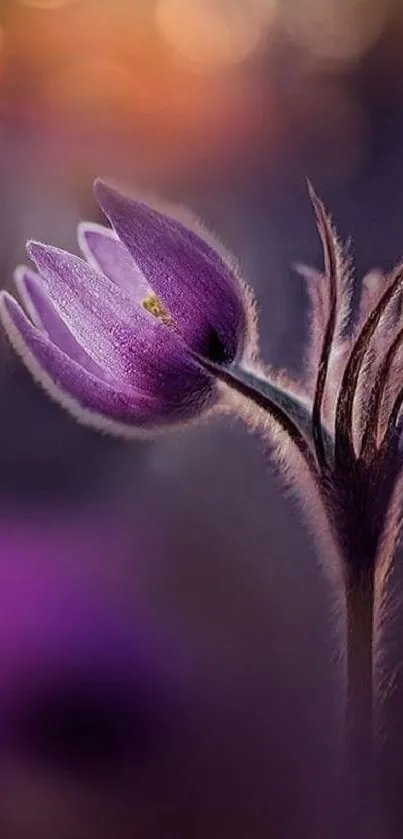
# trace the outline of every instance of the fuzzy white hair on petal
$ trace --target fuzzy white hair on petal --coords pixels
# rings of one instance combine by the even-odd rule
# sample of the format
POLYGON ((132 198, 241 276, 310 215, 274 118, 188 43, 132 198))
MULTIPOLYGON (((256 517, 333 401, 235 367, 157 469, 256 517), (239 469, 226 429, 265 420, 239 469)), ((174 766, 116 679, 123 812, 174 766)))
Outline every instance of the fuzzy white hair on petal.
POLYGON ((234 277, 237 282, 244 308, 246 321, 246 331, 242 356, 245 361, 253 361, 258 355, 258 348, 259 338, 258 329, 257 306, 254 293, 245 280, 239 262, 235 256, 216 234, 205 224, 196 213, 181 203, 176 203, 160 197, 152 192, 133 189, 122 188, 115 182, 98 177, 93 185, 106 185, 116 190, 123 196, 131 200, 140 202, 157 212, 178 222, 195 233, 209 245, 219 255, 234 277))
POLYGON ((6 303, 7 299, 11 297, 6 291, 0 291, 0 318, 11 345, 16 353, 30 373, 35 382, 44 390, 51 400, 67 411, 79 424, 110 436, 131 440, 151 440, 169 431, 176 431, 197 423, 203 418, 211 417, 221 409, 218 403, 200 412, 198 416, 182 422, 176 422, 170 423, 165 426, 151 426, 147 429, 119 422, 85 408, 78 400, 58 387, 52 378, 40 364, 28 346, 7 310, 6 303))
POLYGON ((13 276, 14 282, 23 305, 33 324, 43 332, 44 326, 42 320, 29 292, 26 285, 26 277, 29 277, 30 281, 36 285, 40 291, 44 291, 41 288, 41 280, 40 275, 33 270, 24 265, 20 265, 15 268, 13 276))
POLYGON ((81 221, 77 227, 77 239, 80 250, 88 263, 94 268, 100 270, 100 266, 87 242, 86 235, 87 232, 91 233, 91 232, 108 238, 114 242, 118 242, 120 241, 114 229, 108 226, 93 222, 81 221))

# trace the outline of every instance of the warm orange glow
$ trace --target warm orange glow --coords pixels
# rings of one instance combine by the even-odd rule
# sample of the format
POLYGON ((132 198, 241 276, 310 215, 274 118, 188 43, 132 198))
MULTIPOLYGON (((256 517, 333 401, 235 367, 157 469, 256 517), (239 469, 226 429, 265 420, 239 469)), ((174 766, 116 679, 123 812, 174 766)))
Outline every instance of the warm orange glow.
POLYGON ((365 52, 379 37, 386 22, 388 11, 388 0, 283 0, 280 6, 282 25, 290 36, 304 48, 310 51, 319 58, 343 61, 355 59, 365 52))
POLYGON ((277 3, 276 0, 158 0, 156 8, 156 22, 165 40, 184 58, 196 65, 206 68, 215 68, 238 63, 247 58, 259 45, 273 19, 277 3))
POLYGON ((270 163, 314 147, 318 162, 327 155, 335 176, 346 180, 359 170, 368 148, 368 126, 344 74, 351 62, 359 61, 380 36, 387 22, 390 35, 379 44, 382 61, 377 72, 398 87, 402 57, 400 43, 403 23, 397 14, 387 17, 393 4, 401 6, 400 0, 9 0, 5 35, 0 24, 0 108, 2 118, 21 111, 22 121, 31 121, 44 143, 50 142, 62 162, 69 158, 82 172, 103 167, 103 157, 118 149, 112 169, 125 159, 130 166, 176 178, 206 170, 219 172, 257 163, 261 156, 270 163), (277 67, 285 69, 284 88, 278 84, 277 67), (271 51, 267 67, 260 59, 271 51))
POLYGON ((45 9, 51 10, 59 8, 70 3, 79 2, 79 0, 17 0, 22 5, 27 6, 32 8, 45 9))
POLYGON ((145 108, 147 100, 146 90, 139 82, 134 72, 129 68, 110 61, 106 62, 93 60, 79 62, 70 66, 53 79, 48 88, 45 99, 53 112, 62 113, 66 116, 78 116, 86 119, 95 113, 100 113, 107 122, 115 118, 121 120, 130 119, 134 114, 138 114, 145 108))

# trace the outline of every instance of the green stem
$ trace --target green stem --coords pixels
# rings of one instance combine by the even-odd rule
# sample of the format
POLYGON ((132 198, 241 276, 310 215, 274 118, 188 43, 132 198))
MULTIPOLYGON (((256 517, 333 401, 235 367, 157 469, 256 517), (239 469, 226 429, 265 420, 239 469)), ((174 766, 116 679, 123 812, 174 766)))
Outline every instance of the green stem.
POLYGON ((298 396, 278 384, 273 382, 268 378, 246 369, 241 366, 233 368, 233 373, 237 376, 238 380, 243 382, 271 399, 276 405, 280 406, 301 429, 308 438, 311 438, 312 417, 311 406, 306 406, 298 396))
MULTIPOLYGON (((274 382, 269 378, 254 371, 248 370, 240 366, 231 369, 234 380, 247 386, 254 392, 266 397, 273 404, 286 413, 293 422, 302 432, 304 436, 311 444, 312 451, 314 451, 312 432, 312 405, 304 403, 298 395, 274 382)), ((320 435, 326 460, 330 464, 333 460, 333 439, 325 427, 321 425, 320 435)))
POLYGON ((223 383, 234 392, 245 398, 269 415, 285 432, 292 441, 304 459, 314 479, 318 480, 319 476, 315 456, 312 449, 310 436, 307 436, 294 419, 291 407, 293 399, 290 395, 289 404, 285 409, 283 397, 286 393, 275 386, 271 386, 269 382, 257 379, 253 374, 248 373, 241 368, 233 366, 226 367, 216 363, 205 357, 193 352, 192 355, 203 368, 215 376, 217 380, 223 383))

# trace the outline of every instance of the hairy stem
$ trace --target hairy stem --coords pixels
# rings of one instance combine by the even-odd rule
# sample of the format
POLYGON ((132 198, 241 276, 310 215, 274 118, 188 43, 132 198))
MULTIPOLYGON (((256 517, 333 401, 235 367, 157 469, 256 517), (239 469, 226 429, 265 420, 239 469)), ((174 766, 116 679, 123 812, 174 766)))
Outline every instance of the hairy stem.
POLYGON ((319 476, 315 458, 307 438, 284 406, 284 393, 279 389, 272 388, 269 395, 267 381, 265 387, 259 388, 257 379, 252 382, 243 375, 241 370, 234 368, 227 368, 193 352, 193 355, 202 367, 211 373, 233 391, 249 400, 270 416, 287 435, 294 444, 304 459, 311 473, 317 481, 319 476))
MULTIPOLYGON (((275 381, 268 376, 265 376, 257 371, 245 368, 241 366, 236 366, 231 369, 231 373, 236 377, 237 381, 243 382, 254 390, 259 391, 262 395, 266 396, 279 407, 283 409, 287 414, 300 429, 308 440, 311 436, 311 408, 305 404, 298 395, 275 381)), ((327 441, 330 435, 325 431, 327 441)))
POLYGON ((347 687, 345 717, 345 775, 347 800, 355 817, 359 818, 362 829, 366 830, 373 821, 374 795, 373 728, 373 625, 374 603, 374 584, 372 571, 346 581, 347 661, 347 687))

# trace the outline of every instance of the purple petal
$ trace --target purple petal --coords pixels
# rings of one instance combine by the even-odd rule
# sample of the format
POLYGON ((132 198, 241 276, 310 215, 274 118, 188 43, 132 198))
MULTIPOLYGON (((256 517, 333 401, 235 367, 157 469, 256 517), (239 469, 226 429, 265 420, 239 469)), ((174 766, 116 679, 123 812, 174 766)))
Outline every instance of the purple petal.
POLYGON ((119 392, 107 383, 98 379, 65 354, 57 347, 36 327, 29 321, 16 301, 4 291, 1 295, 0 311, 3 323, 12 344, 34 376, 57 401, 72 409, 68 402, 70 398, 77 401, 77 413, 80 407, 86 410, 101 413, 117 421, 128 422, 141 421, 147 413, 148 401, 143 397, 138 397, 138 402, 128 390, 119 392))
POLYGON ((175 379, 175 389, 165 387, 164 393, 157 387, 147 395, 138 393, 134 389, 99 379, 92 373, 84 368, 52 343, 46 335, 30 322, 16 301, 6 292, 2 292, 0 298, 0 316, 11 343, 33 376, 54 399, 82 422, 115 433, 134 434, 136 428, 152 429, 174 421, 179 422, 198 414, 203 406, 207 404, 211 389, 210 382, 207 391, 205 380, 203 392, 199 389, 194 395, 187 393, 187 399, 178 399, 178 387, 175 379))
POLYGON ((119 240, 112 229, 90 222, 81 222, 78 227, 78 240, 81 251, 91 265, 102 272, 138 301, 144 298, 150 291, 150 287, 126 248, 119 240))
POLYGON ((185 344, 176 333, 147 312, 104 275, 99 273, 84 261, 56 248, 31 242, 28 249, 40 272, 42 282, 54 305, 56 310, 80 345, 104 371, 104 377, 111 376, 123 386, 128 386, 178 408, 190 400, 198 403, 202 394, 211 393, 211 377, 200 368, 189 355, 185 344))
POLYGON ((21 298, 30 317, 34 324, 50 338, 51 342, 60 348, 73 360, 98 377, 103 378, 102 370, 88 355, 73 337, 70 331, 65 325, 46 296, 41 289, 41 279, 39 275, 24 266, 19 266, 14 273, 14 279, 21 298))
POLYGON ((159 320, 148 313, 105 276, 97 272, 84 261, 61 250, 32 242, 28 249, 40 272, 43 284, 61 318, 76 339, 94 361, 122 384, 146 393, 169 394, 169 399, 176 402, 190 392, 204 388, 210 379, 190 357, 183 342, 173 330, 163 325, 159 320))
POLYGON ((152 288, 173 317, 183 336, 193 349, 218 361, 230 361, 242 352, 247 328, 242 288, 239 279, 221 255, 193 230, 176 220, 140 202, 130 199, 98 180, 95 185, 95 193, 100 205, 152 288))

